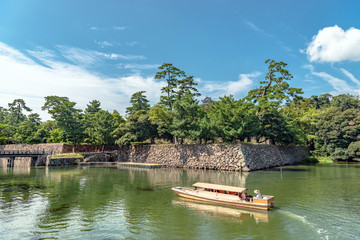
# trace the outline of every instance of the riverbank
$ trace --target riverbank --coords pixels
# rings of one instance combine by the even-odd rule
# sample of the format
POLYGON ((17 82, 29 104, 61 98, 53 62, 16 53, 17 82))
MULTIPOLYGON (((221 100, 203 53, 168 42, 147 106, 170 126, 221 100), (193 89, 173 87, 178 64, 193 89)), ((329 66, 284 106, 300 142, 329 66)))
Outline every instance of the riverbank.
MULTIPOLYGON (((307 148, 299 146, 258 145, 250 144, 233 145, 229 144, 211 144, 177 145, 172 144, 164 145, 143 145, 121 146, 111 146, 104 149, 109 150, 114 150, 110 153, 100 153, 95 156, 76 157, 67 157, 61 158, 52 155, 55 151, 59 154, 68 153, 73 146, 65 144, 51 144, 15 145, 4 145, 0 146, 0 150, 13 151, 20 151, 25 150, 29 152, 43 152, 49 155, 45 162, 44 159, 40 161, 28 158, 30 166, 43 166, 76 165, 82 162, 133 162, 159 164, 168 167, 199 169, 224 170, 227 171, 242 171, 246 172, 286 165, 295 164, 309 156, 307 148)), ((80 151, 94 151, 97 147, 89 145, 79 145, 75 147, 80 151)), ((23 158, 22 161, 27 160, 23 158)))
POLYGON ((144 145, 124 146, 119 149, 118 161, 123 162, 137 162, 161 164, 170 167, 198 169, 224 170, 227 171, 242 171, 246 172, 286 165, 298 163, 303 159, 309 156, 307 148, 299 146, 258 145, 249 144, 235 145, 223 145, 219 144, 203 145, 198 144, 194 145, 144 145))

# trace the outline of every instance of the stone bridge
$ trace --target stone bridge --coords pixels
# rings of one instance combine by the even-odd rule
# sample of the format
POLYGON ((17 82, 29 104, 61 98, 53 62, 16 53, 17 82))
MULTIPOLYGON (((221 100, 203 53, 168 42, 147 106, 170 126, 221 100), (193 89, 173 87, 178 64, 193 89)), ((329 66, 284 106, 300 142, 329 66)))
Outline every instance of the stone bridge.
MULTIPOLYGON (((48 156, 58 154, 62 154, 71 153, 73 149, 73 146, 68 144, 11 144, 7 145, 0 145, 0 167, 35 166, 45 166, 47 161, 48 156)), ((87 153, 90 155, 100 154, 98 147, 90 145, 82 144, 76 146, 76 151, 82 154, 87 153)), ((106 146, 105 149, 107 151, 112 151, 117 150, 117 146, 106 146)))
POLYGON ((35 166, 42 165, 44 161, 46 161, 47 154, 51 156, 52 152, 47 152, 44 150, 40 151, 18 150, 9 150, 7 151, 0 151, 0 167, 6 167, 27 166, 35 166))

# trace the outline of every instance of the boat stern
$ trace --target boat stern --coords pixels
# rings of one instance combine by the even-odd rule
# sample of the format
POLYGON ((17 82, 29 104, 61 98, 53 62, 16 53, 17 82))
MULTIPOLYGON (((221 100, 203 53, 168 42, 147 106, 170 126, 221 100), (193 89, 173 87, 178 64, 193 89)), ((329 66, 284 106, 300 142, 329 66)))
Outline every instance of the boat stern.
POLYGON ((263 195, 263 198, 262 199, 258 199, 254 198, 253 201, 255 203, 261 204, 267 206, 268 210, 269 209, 274 207, 274 196, 263 195))

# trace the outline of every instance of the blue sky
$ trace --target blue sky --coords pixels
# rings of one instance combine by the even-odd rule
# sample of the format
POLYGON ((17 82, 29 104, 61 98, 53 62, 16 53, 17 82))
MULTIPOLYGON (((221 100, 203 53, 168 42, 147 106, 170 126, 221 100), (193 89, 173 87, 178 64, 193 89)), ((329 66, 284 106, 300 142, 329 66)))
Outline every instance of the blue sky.
POLYGON ((102 1, 76 0, 49 1, 45 0, 1 0, 0 5, 0 106, 5 107, 16 98, 23 98, 34 111, 40 113, 45 120, 49 117, 39 109, 44 102, 44 97, 50 95, 66 96, 78 103, 78 108, 85 108, 88 102, 95 99, 100 100, 104 109, 111 111, 115 109, 122 113, 129 104, 130 97, 135 91, 145 90, 152 104, 159 100, 160 90, 165 82, 153 79, 158 67, 165 62, 169 62, 196 78, 199 84, 198 88, 203 97, 210 96, 215 99, 224 95, 232 94, 237 98, 244 97, 250 89, 257 87, 267 71, 264 61, 269 58, 288 63, 288 69, 294 77, 290 86, 303 88, 305 97, 327 93, 337 94, 344 93, 360 95, 360 18, 358 13, 360 9, 360 1, 224 1, 207 0, 194 1, 106 0, 102 1))

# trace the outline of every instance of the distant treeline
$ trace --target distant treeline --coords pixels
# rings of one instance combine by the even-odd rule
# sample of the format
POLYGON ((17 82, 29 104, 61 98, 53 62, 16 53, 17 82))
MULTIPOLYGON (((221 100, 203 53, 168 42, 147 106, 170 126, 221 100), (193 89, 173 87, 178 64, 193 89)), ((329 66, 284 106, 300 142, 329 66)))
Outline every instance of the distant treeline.
POLYGON ((126 116, 122 116, 116 111, 111 113, 101 109, 101 103, 96 100, 90 102, 84 111, 75 107, 76 103, 71 101, 67 97, 53 96, 46 96, 42 109, 50 114, 53 120, 42 122, 38 114, 31 110, 22 99, 17 99, 8 104, 8 108, 0 107, 0 144, 19 143, 88 143, 101 146, 115 144, 127 145, 134 143, 173 143, 177 144, 190 143, 225 142, 250 142, 290 145, 307 145, 315 156, 330 156, 335 160, 351 160, 360 158, 360 101, 358 97, 346 94, 335 96, 328 94, 306 98, 301 97, 302 89, 289 87, 292 76, 286 69, 287 63, 270 60, 266 60, 268 70, 259 88, 251 90, 245 98, 235 100, 232 95, 220 97, 217 102, 207 97, 200 103, 198 90, 193 76, 189 76, 168 62, 160 66, 155 78, 165 80, 168 84, 161 89, 162 94, 157 104, 150 106, 144 91, 134 93, 130 100, 131 106, 126 109, 126 116))

